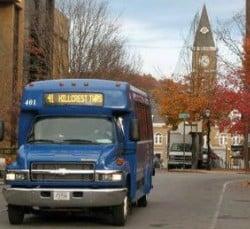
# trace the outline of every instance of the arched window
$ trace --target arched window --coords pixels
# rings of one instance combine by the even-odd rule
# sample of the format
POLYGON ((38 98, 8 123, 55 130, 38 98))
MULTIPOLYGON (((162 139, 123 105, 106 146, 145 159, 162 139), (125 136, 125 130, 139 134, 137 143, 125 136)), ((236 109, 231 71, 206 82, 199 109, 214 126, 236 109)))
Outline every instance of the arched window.
POLYGON ((163 137, 161 133, 156 133, 154 137, 154 142, 157 146, 158 145, 162 144, 163 137))

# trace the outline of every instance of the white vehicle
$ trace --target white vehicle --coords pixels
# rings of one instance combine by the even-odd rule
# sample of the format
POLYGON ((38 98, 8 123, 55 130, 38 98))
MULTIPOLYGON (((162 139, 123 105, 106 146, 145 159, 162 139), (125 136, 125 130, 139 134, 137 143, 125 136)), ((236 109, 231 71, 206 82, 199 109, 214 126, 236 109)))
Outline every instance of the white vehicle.
POLYGON ((192 166, 192 157, 191 144, 185 143, 172 143, 169 154, 168 167, 171 168, 178 167, 191 168, 192 166))

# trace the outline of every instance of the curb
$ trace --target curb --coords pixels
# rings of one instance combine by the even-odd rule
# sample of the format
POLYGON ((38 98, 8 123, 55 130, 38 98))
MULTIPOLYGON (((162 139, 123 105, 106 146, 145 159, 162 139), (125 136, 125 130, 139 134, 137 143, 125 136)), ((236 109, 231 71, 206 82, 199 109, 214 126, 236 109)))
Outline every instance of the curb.
POLYGON ((156 172, 161 173, 188 173, 205 174, 218 174, 222 173, 235 174, 250 175, 250 172, 242 170, 243 171, 237 170, 202 170, 186 169, 170 169, 172 170, 164 169, 157 169, 156 172))
POLYGON ((201 170, 196 170, 180 169, 170 169, 172 170, 164 169, 160 169, 155 171, 159 172, 157 173, 195 173, 204 174, 208 174, 209 172, 201 170))

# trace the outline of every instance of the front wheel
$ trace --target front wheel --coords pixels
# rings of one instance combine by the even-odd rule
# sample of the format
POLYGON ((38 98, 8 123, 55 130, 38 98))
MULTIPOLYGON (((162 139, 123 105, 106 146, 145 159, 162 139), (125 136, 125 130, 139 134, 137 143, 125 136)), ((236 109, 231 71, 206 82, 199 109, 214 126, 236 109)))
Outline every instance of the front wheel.
POLYGON ((24 209, 22 207, 13 205, 8 205, 8 216, 10 224, 17 225, 22 224, 24 219, 24 209))
POLYGON ((140 207, 146 207, 147 205, 147 195, 142 196, 140 199, 139 199, 137 204, 139 208, 140 207))
POLYGON ((129 199, 127 195, 124 199, 122 204, 117 206, 114 206, 112 210, 113 212, 113 224, 117 226, 124 226, 126 222, 129 210, 129 199))

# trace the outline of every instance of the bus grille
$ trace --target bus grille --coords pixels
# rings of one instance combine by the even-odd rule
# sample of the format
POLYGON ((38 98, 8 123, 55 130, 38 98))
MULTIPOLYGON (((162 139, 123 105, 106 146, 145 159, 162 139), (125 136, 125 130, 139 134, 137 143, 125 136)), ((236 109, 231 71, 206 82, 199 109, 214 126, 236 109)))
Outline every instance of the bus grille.
POLYGON ((32 163, 31 166, 31 180, 34 181, 93 181, 94 179, 94 173, 95 165, 93 162, 71 163, 42 163, 38 162, 40 163, 32 163))

